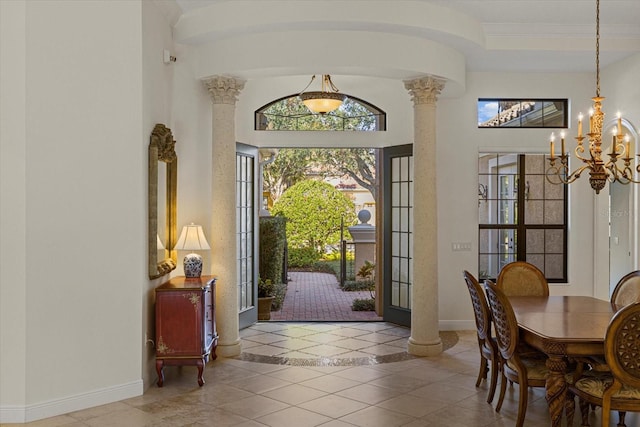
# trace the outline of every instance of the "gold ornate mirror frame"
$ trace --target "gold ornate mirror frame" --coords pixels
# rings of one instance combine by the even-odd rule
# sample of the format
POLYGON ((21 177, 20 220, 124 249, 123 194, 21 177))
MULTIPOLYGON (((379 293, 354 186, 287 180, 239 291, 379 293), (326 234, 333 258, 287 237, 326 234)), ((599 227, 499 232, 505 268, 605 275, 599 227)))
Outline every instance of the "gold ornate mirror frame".
POLYGON ((149 155, 148 210, 149 214, 148 227, 148 255, 149 278, 153 279, 165 275, 177 267, 177 251, 173 250, 177 237, 176 225, 177 175, 177 156, 175 150, 175 142, 171 130, 162 124, 156 124, 151 135, 149 147, 149 155), (165 215, 164 230, 158 230, 159 214, 160 209, 165 215), (166 166, 165 180, 159 181, 159 167, 166 166), (159 195, 159 189, 163 193, 159 195), (163 206, 158 205, 163 202, 163 206))

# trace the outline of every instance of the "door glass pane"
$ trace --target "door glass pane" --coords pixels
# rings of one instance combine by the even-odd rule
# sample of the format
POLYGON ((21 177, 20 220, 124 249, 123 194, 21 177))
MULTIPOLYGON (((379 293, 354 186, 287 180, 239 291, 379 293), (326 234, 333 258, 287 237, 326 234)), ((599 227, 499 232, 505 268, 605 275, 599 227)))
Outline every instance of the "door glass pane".
POLYGON ((411 261, 412 251, 411 244, 412 222, 411 192, 413 191, 412 173, 411 169, 412 157, 394 157, 391 162, 391 174, 392 178, 390 198, 392 202, 391 217, 391 254, 392 266, 391 277, 392 281, 391 292, 391 305, 403 308, 409 308, 411 303, 411 261))
POLYGON ((252 207, 253 193, 254 184, 252 180, 253 176, 252 171, 254 167, 254 160, 253 157, 237 153, 236 190, 236 194, 237 206, 236 210, 238 267, 240 312, 255 305, 253 299, 254 276, 252 255, 254 251, 253 242, 254 219, 252 207))

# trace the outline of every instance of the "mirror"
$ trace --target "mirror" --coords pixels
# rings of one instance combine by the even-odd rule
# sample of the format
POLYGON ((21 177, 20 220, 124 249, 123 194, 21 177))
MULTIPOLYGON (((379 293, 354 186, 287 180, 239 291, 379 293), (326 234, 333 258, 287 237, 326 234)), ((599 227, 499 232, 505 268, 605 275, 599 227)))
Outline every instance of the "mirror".
POLYGON ((148 209, 149 215, 148 246, 149 278, 153 279, 164 275, 176 268, 177 254, 173 248, 177 240, 176 231, 177 169, 177 156, 175 150, 175 142, 171 130, 162 124, 156 124, 151 135, 149 147, 149 156, 148 209))

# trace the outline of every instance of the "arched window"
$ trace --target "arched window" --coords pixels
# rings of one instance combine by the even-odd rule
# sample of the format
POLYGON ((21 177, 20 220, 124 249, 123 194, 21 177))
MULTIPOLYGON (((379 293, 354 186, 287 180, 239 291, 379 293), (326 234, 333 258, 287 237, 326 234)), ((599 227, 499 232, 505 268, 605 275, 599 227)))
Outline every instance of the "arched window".
POLYGON ((375 106, 358 98, 347 95, 342 105, 335 111, 325 114, 312 113, 302 102, 298 94, 281 98, 263 106, 255 111, 255 130, 272 131, 283 131, 287 130, 304 131, 386 131, 386 113, 375 106))

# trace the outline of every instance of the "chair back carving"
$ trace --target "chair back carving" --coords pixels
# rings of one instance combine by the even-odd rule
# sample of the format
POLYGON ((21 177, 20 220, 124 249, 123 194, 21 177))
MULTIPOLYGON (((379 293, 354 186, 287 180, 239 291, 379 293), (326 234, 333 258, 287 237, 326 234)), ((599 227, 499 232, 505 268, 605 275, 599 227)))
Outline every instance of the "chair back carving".
POLYGON ((636 302, 640 302, 640 270, 636 270, 622 277, 615 287, 611 297, 611 303, 614 309, 614 311, 636 302))
POLYGON ((463 273, 465 281, 469 291, 474 311, 475 319, 477 330, 478 338, 482 340, 486 340, 490 338, 491 324, 491 314, 484 292, 476 279, 472 274, 465 270, 463 273))
POLYGON ((508 296, 549 296, 549 285, 544 275, 535 265, 522 261, 515 261, 504 266, 497 277, 497 286, 508 296))
POLYGON ((491 312, 495 330, 498 349, 503 359, 507 360, 512 359, 516 351, 518 344, 518 338, 519 332, 516 317, 510 302, 504 292, 500 289, 492 282, 488 280, 484 282, 488 302, 491 312))
POLYGON ((614 377, 614 383, 619 383, 636 388, 640 388, 640 338, 640 303, 631 303, 615 314, 608 327, 605 337, 605 356, 607 363, 611 368, 611 372, 614 377))

